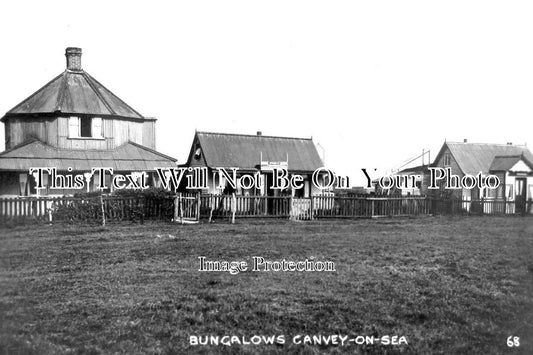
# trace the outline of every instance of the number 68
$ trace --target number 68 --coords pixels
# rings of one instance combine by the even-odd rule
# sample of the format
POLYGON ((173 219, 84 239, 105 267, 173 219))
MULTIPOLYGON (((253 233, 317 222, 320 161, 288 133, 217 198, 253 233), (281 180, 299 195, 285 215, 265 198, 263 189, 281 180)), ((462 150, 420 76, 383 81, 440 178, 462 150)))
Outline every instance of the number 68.
POLYGON ((507 339, 507 346, 510 347, 518 347, 520 345, 519 341, 519 337, 515 336, 509 336, 507 339))

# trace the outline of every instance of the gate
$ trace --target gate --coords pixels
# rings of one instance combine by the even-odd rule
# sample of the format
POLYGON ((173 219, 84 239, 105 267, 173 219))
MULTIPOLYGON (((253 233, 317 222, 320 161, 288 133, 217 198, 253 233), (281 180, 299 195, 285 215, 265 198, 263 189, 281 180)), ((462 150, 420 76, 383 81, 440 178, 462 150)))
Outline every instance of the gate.
POLYGON ((313 218, 312 213, 312 198, 292 198, 290 209, 290 215, 291 219, 296 220, 310 220, 313 218))
POLYGON ((200 194, 198 193, 195 194, 191 193, 178 193, 175 198, 174 205, 174 222, 178 222, 182 224, 198 223, 200 218, 200 194))

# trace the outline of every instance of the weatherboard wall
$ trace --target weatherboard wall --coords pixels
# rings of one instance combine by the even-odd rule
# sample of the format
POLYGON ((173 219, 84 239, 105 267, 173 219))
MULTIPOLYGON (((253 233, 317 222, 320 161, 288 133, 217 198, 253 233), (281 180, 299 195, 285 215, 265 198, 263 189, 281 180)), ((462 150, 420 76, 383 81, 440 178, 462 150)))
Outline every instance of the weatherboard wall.
MULTIPOLYGON (((461 179, 464 175, 455 158, 452 154, 447 145, 444 149, 438 157, 437 161, 435 161, 434 166, 444 168, 451 168, 452 174, 458 175, 461 179), (444 158, 446 155, 450 155, 450 164, 445 166, 444 162, 444 158)), ((467 199, 474 198, 471 193, 473 192, 467 189, 449 190, 442 190, 441 188, 440 192, 447 191, 455 197, 467 199)), ((477 193, 475 197, 477 197, 477 193)))
POLYGON ((155 120, 143 121, 122 120, 106 118, 102 119, 102 138, 75 138, 69 137, 68 128, 68 117, 52 117, 48 118, 44 117, 14 117, 6 120, 5 135, 6 149, 10 149, 31 139, 37 138, 41 141, 54 147, 68 149, 95 150, 106 150, 113 149, 129 141, 135 142, 151 149, 155 149, 155 120))
POLYGON ((53 146, 58 146, 58 123, 56 119, 52 118, 42 118, 24 117, 22 118, 11 118, 6 122, 5 133, 5 137, 6 149, 10 149, 17 145, 21 144, 33 138, 36 138, 53 146))

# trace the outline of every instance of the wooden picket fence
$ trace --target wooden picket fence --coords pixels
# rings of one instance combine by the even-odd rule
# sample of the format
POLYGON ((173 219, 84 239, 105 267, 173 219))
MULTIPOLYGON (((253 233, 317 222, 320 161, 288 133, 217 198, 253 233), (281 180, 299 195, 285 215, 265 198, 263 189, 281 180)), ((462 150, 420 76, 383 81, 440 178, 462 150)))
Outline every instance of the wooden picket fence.
POLYGON ((19 221, 34 220, 52 222, 60 221, 65 222, 96 222, 104 224, 108 222, 127 221, 133 221, 142 223, 146 220, 171 220, 181 218, 181 222, 194 219, 198 220, 199 214, 199 195, 193 194, 178 194, 177 196, 163 197, 110 196, 106 195, 91 197, 36 197, 0 198, 0 223, 7 221, 19 221), (175 203, 178 198, 184 198, 182 203, 175 203))
POLYGON ((200 220, 226 219, 234 222, 236 218, 289 218, 295 220, 306 220, 336 218, 369 218, 426 215, 451 215, 472 214, 495 215, 533 215, 533 204, 531 200, 519 205, 514 201, 481 199, 477 200, 445 200, 422 196, 396 197, 348 196, 318 195, 306 198, 296 198, 289 196, 253 196, 213 195, 194 193, 179 193, 174 196, 154 197, 122 196, 103 195, 92 197, 36 197, 0 198, 0 224, 8 220, 15 221, 38 220, 49 222, 61 221, 70 222, 94 222, 103 223, 121 221, 134 221, 142 223, 146 220, 172 220, 183 223, 196 222, 200 220))
POLYGON ((225 195, 201 194, 200 213, 200 217, 215 218, 230 218, 234 216, 238 218, 255 217, 261 217, 266 218, 270 217, 281 218, 288 218, 290 215, 290 198, 285 197, 267 196, 245 196, 225 195))
POLYGON ((533 215, 533 201, 531 200, 518 202, 514 200, 480 199, 469 200, 463 199, 431 199, 431 210, 433 215, 464 215, 468 214, 485 215, 533 215))
POLYGON ((400 216, 419 215, 427 215, 431 214, 430 207, 431 207, 430 200, 425 197, 348 197, 326 196, 314 196, 311 198, 312 212, 312 218, 370 218, 400 216))

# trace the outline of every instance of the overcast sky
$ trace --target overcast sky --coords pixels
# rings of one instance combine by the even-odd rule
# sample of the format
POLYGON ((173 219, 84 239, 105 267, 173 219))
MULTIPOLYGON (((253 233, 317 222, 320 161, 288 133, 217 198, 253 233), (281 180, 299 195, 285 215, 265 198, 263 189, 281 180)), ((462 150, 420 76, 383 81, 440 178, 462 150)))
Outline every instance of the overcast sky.
POLYGON ((359 169, 387 169, 395 167, 408 158, 430 149, 433 160, 444 140, 495 143, 526 143, 533 148, 533 2, 529 1, 263 1, 126 1, 11 1, 1 2, 0 113, 5 113, 65 69, 64 49, 69 46, 83 47, 82 65, 85 70, 144 116, 157 117, 157 149, 185 163, 195 130, 252 134, 259 130, 268 135, 311 137, 325 149, 325 165, 341 175, 350 175, 354 184, 363 184, 364 176, 359 169))

